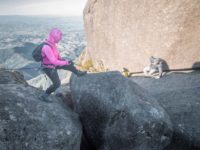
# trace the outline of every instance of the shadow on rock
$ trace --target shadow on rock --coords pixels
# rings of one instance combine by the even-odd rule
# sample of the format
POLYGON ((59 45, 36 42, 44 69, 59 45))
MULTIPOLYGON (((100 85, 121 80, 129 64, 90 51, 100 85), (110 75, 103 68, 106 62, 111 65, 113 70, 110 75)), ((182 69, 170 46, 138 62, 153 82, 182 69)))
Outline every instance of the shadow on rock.
POLYGON ((18 47, 14 47, 13 50, 14 48, 14 52, 19 54, 25 58, 29 60, 33 60, 32 56, 32 52, 37 45, 33 43, 28 42, 23 45, 24 46, 18 47))
POLYGON ((163 71, 169 71, 170 70, 168 64, 166 63, 168 62, 163 59, 161 59, 162 61, 162 65, 163 71))
MULTIPOLYGON (((61 102, 65 104, 65 106, 71 108, 71 110, 74 110, 74 104, 72 99, 72 95, 68 84, 67 84, 63 86, 62 86, 56 91, 55 96, 59 98, 61 101, 61 102)), ((82 133, 81 143, 80 150, 97 150, 88 139, 86 130, 85 129, 83 125, 82 126, 82 131, 83 135, 82 133)), ((81 119, 79 118, 81 123, 82 123, 81 119)))
POLYGON ((200 62, 195 62, 192 67, 193 70, 194 68, 194 71, 200 71, 200 62))

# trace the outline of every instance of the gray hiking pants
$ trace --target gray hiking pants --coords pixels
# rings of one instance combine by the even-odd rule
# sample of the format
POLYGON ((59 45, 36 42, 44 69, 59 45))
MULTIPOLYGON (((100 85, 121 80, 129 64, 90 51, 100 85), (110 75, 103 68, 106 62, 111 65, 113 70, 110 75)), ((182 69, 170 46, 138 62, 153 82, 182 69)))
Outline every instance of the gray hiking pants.
POLYGON ((51 80, 53 84, 48 88, 47 88, 46 92, 47 94, 51 94, 53 92, 58 88, 59 88, 61 84, 58 74, 57 69, 62 69, 70 71, 76 74, 78 73, 78 71, 74 65, 73 62, 72 64, 63 66, 59 66, 54 69, 55 68, 43 68, 43 70, 45 73, 51 80))

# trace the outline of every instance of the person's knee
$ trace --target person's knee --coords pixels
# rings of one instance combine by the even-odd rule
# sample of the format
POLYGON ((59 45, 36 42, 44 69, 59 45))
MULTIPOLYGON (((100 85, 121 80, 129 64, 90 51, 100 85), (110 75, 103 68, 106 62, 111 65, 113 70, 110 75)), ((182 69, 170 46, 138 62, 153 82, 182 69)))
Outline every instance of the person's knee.
POLYGON ((151 69, 149 73, 151 75, 159 71, 156 69, 151 69))

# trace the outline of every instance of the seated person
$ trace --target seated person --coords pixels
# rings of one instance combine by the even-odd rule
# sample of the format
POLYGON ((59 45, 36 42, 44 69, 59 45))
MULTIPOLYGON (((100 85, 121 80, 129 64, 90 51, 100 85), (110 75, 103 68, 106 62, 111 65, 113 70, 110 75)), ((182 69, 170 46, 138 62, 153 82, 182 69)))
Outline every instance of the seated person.
POLYGON ((146 67, 145 67, 143 71, 145 75, 149 75, 155 77, 157 79, 161 78, 162 77, 163 69, 162 65, 163 61, 162 59, 153 57, 152 55, 150 58, 150 65, 146 67), (157 73, 159 74, 156 74, 157 73))

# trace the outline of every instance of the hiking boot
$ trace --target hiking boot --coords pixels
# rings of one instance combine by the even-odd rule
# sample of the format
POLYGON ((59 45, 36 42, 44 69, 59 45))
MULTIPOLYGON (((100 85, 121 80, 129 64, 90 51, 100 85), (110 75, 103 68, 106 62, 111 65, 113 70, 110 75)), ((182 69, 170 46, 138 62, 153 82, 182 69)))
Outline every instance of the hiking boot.
POLYGON ((78 70, 76 74, 78 77, 83 76, 87 74, 87 71, 82 71, 78 70))
POLYGON ((43 93, 40 97, 41 100, 47 102, 51 102, 53 101, 49 98, 49 94, 45 93, 43 93))

